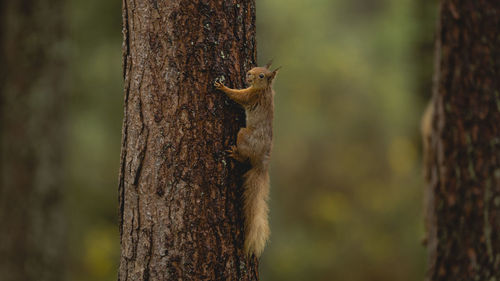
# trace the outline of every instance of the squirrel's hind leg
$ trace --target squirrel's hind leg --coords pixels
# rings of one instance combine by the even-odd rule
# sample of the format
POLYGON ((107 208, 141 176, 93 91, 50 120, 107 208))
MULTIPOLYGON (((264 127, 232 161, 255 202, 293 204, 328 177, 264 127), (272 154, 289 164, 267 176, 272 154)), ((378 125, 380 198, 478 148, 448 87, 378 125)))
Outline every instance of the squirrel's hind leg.
POLYGON ((248 142, 248 136, 250 132, 249 129, 245 128, 241 128, 237 136, 237 144, 236 146, 232 146, 230 150, 227 151, 230 153, 230 157, 231 157, 240 162, 246 162, 250 157, 250 148, 248 142))

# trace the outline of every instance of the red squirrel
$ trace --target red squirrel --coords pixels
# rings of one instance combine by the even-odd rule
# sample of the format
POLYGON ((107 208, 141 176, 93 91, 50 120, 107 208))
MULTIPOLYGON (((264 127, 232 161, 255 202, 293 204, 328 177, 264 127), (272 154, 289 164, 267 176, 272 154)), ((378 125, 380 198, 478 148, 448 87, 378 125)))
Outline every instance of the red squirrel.
POLYGON ((245 233, 244 251, 249 256, 253 254, 258 257, 262 254, 270 233, 268 222, 268 214, 269 210, 267 202, 269 197, 269 166, 272 147, 274 104, 274 92, 272 85, 279 68, 273 71, 269 69, 271 61, 264 67, 256 67, 247 72, 246 77, 249 87, 241 90, 231 89, 216 81, 214 85, 218 89, 222 91, 231 99, 242 106, 246 113, 246 127, 240 129, 237 136, 236 146, 232 146, 229 151, 229 156, 240 162, 247 162, 251 163, 251 169, 244 174, 244 199, 245 233))

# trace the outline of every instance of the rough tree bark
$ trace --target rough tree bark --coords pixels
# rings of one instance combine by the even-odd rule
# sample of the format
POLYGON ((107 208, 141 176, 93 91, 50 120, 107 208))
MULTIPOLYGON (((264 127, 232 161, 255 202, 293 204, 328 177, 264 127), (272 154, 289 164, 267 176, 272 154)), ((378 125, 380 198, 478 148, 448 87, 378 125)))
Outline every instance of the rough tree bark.
POLYGON ((64 140, 62 111, 62 102, 65 91, 64 81, 65 59, 62 50, 64 39, 63 25, 64 6, 62 0, 25 0, 21 1, 0 1, 0 49, 0 124, 1 128, 0 145, 0 279, 10 281, 52 281, 63 280, 64 268, 65 241, 64 220, 62 208, 62 149, 64 140))
POLYGON ((433 97, 433 112, 431 142, 432 158, 430 170, 431 200, 432 215, 429 239, 429 263, 428 280, 500 280, 500 86, 500 38, 499 34, 500 20, 500 2, 481 0, 443 0, 441 4, 436 63, 436 82, 433 97))
POLYGON ((258 280, 257 262, 256 258, 246 258, 243 253, 243 231, 241 205, 241 176, 247 168, 230 160, 225 152, 235 141, 238 128, 244 125, 244 115, 241 109, 213 87, 214 80, 221 77, 229 87, 238 88, 243 87, 245 72, 255 65, 256 54, 255 31, 255 0, 193 1, 181 1, 123 0, 124 72, 125 85, 123 134, 119 190, 121 255, 118 280, 258 280))

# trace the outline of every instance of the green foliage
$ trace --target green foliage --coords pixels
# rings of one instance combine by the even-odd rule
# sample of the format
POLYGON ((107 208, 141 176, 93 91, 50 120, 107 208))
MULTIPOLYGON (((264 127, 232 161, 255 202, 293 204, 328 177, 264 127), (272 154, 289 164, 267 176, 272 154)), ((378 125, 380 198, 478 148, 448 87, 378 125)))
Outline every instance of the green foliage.
MULTIPOLYGON (((273 234, 261 262, 262 280, 384 280, 423 280, 425 251, 419 242, 423 236, 422 199, 423 183, 421 174, 418 124, 422 106, 417 90, 418 81, 415 66, 415 43, 423 24, 416 21, 411 0, 313 0, 309 1, 276 0, 257 2, 258 42, 261 65, 274 56, 275 66, 282 65, 276 84, 276 133, 272 167, 271 224, 273 234)), ((117 183, 122 113, 121 26, 121 1, 71 0, 69 10, 73 48, 71 67, 74 87, 71 94, 68 167, 69 202, 67 208, 71 218, 71 244, 72 254, 69 280, 115 280, 119 256, 119 238, 117 224, 117 183)))
POLYGON ((263 280, 423 280, 425 250, 419 241, 423 238, 422 197, 423 185, 419 152, 418 124, 422 106, 416 88, 418 81, 415 74, 415 38, 420 27, 412 11, 412 2, 408 0, 305 1, 276 0, 258 2, 258 39, 261 63, 274 56, 276 63, 284 66, 276 82, 276 139, 272 164, 271 225, 273 232, 270 245, 263 257, 261 268, 263 280))
POLYGON ((117 186, 121 132, 123 94, 121 60, 121 1, 71 0, 69 4, 70 35, 72 44, 72 57, 70 63, 73 84, 69 113, 67 174, 68 174, 69 197, 67 209, 70 217, 70 241, 71 259, 68 280, 81 281, 95 281, 116 280, 119 257, 119 240, 117 210, 117 186))

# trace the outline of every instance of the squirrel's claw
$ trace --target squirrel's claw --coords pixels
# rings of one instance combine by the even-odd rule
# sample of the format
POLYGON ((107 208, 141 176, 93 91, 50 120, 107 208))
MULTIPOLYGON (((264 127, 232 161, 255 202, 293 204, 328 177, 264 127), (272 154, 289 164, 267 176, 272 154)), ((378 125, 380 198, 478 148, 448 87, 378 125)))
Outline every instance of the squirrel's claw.
POLYGON ((234 146, 229 147, 231 148, 227 150, 226 151, 227 154, 228 152, 229 156, 233 157, 232 156, 237 153, 237 147, 233 145, 234 146))
POLYGON ((238 147, 233 145, 230 149, 226 150, 226 151, 228 154, 228 156, 234 159, 239 162, 243 162, 242 163, 246 161, 246 158, 242 157, 242 155, 238 152, 237 148, 238 147))
POLYGON ((216 88, 217 89, 221 89, 225 86, 223 84, 217 81, 216 82, 215 80, 214 85, 216 88))

